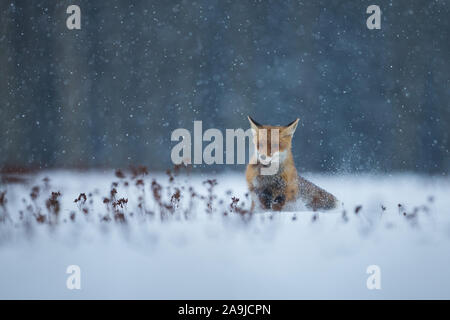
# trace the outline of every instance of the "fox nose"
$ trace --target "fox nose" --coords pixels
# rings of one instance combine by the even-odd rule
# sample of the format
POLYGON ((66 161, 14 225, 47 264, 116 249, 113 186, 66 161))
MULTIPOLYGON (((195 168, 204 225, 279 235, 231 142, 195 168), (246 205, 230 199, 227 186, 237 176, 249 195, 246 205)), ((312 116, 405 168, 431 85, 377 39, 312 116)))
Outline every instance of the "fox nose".
POLYGON ((259 156, 259 160, 263 165, 267 165, 271 162, 272 158, 263 154, 260 154, 259 156))

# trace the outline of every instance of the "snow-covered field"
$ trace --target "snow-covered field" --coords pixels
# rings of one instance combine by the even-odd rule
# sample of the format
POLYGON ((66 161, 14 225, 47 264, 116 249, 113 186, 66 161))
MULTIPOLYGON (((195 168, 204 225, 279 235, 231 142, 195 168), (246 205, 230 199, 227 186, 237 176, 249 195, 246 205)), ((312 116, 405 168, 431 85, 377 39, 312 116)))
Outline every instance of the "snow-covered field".
POLYGON ((0 207, 0 215, 4 221, 0 223, 0 299, 49 298, 69 299, 88 298, 165 299, 281 299, 326 298, 336 299, 423 298, 450 298, 450 182, 449 178, 408 175, 369 175, 305 176, 335 195, 344 203, 344 209, 326 213, 302 212, 241 214, 249 205, 244 175, 233 172, 214 176, 180 173, 172 183, 165 174, 138 176, 132 179, 127 172, 124 177, 117 177, 114 172, 85 172, 51 171, 26 176, 26 183, 0 184, 0 192, 6 191, 4 205, 0 207), (69 290, 66 286, 68 265, 78 265, 81 270, 81 290, 69 290), (381 290, 368 290, 366 268, 375 264, 381 269, 381 290), (234 195, 243 209, 229 209, 234 195), (207 189, 212 183, 202 183, 213 178, 218 181, 210 194, 207 189), (161 191, 156 183, 151 187, 154 178, 162 184, 161 191), (48 201, 52 191, 61 193, 48 201), (157 203, 161 192, 161 204, 157 203))

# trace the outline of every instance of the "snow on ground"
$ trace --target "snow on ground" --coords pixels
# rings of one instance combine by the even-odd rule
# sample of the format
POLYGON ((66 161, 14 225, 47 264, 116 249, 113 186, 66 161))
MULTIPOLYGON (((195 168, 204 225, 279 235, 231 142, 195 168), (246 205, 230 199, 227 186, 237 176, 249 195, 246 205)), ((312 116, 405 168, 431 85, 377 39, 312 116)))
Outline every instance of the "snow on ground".
POLYGON ((0 299, 40 298, 76 299, 83 298, 168 299, 278 299, 328 298, 334 299, 425 298, 450 298, 450 182, 449 178, 408 175, 371 175, 307 176, 310 180, 336 195, 344 204, 344 208, 328 213, 301 212, 291 213, 255 213, 250 220, 228 209, 232 196, 237 196, 247 209, 245 175, 236 173, 215 175, 180 175, 172 184, 172 189, 186 183, 206 198, 193 197, 193 209, 185 211, 189 204, 187 187, 182 191, 178 208, 161 218, 150 185, 154 177, 162 184, 162 198, 166 205, 172 195, 167 193, 168 177, 162 174, 146 176, 135 186, 140 177, 119 179, 113 172, 86 172, 52 171, 27 176, 28 184, 10 184, 0 186, 0 192, 6 190, 6 208, 10 218, 0 224, 0 299), (33 213, 48 214, 45 202, 53 191, 60 191, 58 223, 37 223, 33 213), (66 286, 66 267, 77 264, 81 269, 81 290, 69 290, 66 286), (381 290, 369 290, 366 285, 368 265, 379 265, 381 272, 381 290), (125 206, 114 211, 112 203, 103 203, 103 199, 110 197, 111 184, 118 181, 116 198, 129 199, 125 206), (208 198, 207 184, 201 183, 210 178, 218 179, 213 193, 219 197, 212 202, 212 213, 206 213, 208 198), (81 193, 87 193, 87 203, 73 202, 81 193), (34 202, 30 194, 34 185, 40 185, 34 202), (114 221, 116 212, 124 215, 125 223, 114 221), (144 198, 142 206, 148 213, 139 210, 140 195, 144 198), (45 176, 51 179, 46 183, 42 181, 45 176), (82 213, 83 208, 88 208, 88 214, 82 213), (107 214, 111 220, 104 221, 107 214))

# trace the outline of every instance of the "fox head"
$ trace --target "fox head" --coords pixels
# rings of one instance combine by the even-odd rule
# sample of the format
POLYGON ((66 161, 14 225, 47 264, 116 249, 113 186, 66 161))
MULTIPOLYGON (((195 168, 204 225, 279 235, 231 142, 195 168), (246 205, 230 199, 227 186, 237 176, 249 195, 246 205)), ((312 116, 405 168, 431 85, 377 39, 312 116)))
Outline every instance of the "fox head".
POLYGON ((265 166, 269 165, 273 162, 283 163, 284 161, 290 153, 293 135, 297 127, 299 120, 298 118, 292 122, 285 126, 277 126, 261 125, 249 116, 248 117, 251 127, 253 130, 253 142, 256 148, 256 156, 258 161, 265 166))

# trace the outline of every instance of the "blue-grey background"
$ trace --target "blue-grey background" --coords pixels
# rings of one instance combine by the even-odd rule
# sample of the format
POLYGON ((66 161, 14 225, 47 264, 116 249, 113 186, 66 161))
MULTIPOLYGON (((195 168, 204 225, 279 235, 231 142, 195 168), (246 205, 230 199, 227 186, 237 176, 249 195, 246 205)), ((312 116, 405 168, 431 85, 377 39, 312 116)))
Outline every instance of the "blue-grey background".
POLYGON ((139 164, 158 170, 170 167, 171 131, 182 126, 193 131, 193 120, 203 120, 203 128, 248 128, 247 114, 266 124, 287 124, 299 116, 301 123, 294 139, 294 156, 300 170, 329 172, 406 171, 446 174, 449 168, 450 80, 449 1, 312 1, 239 1, 213 0, 183 1, 118 1, 110 0, 82 1, 5 1, 0 6, 0 166, 31 168, 74 167, 123 167, 139 164), (372 4, 380 5, 382 12, 381 30, 368 30, 366 8, 372 4), (66 9, 72 3, 81 7, 81 30, 68 30, 66 9))

